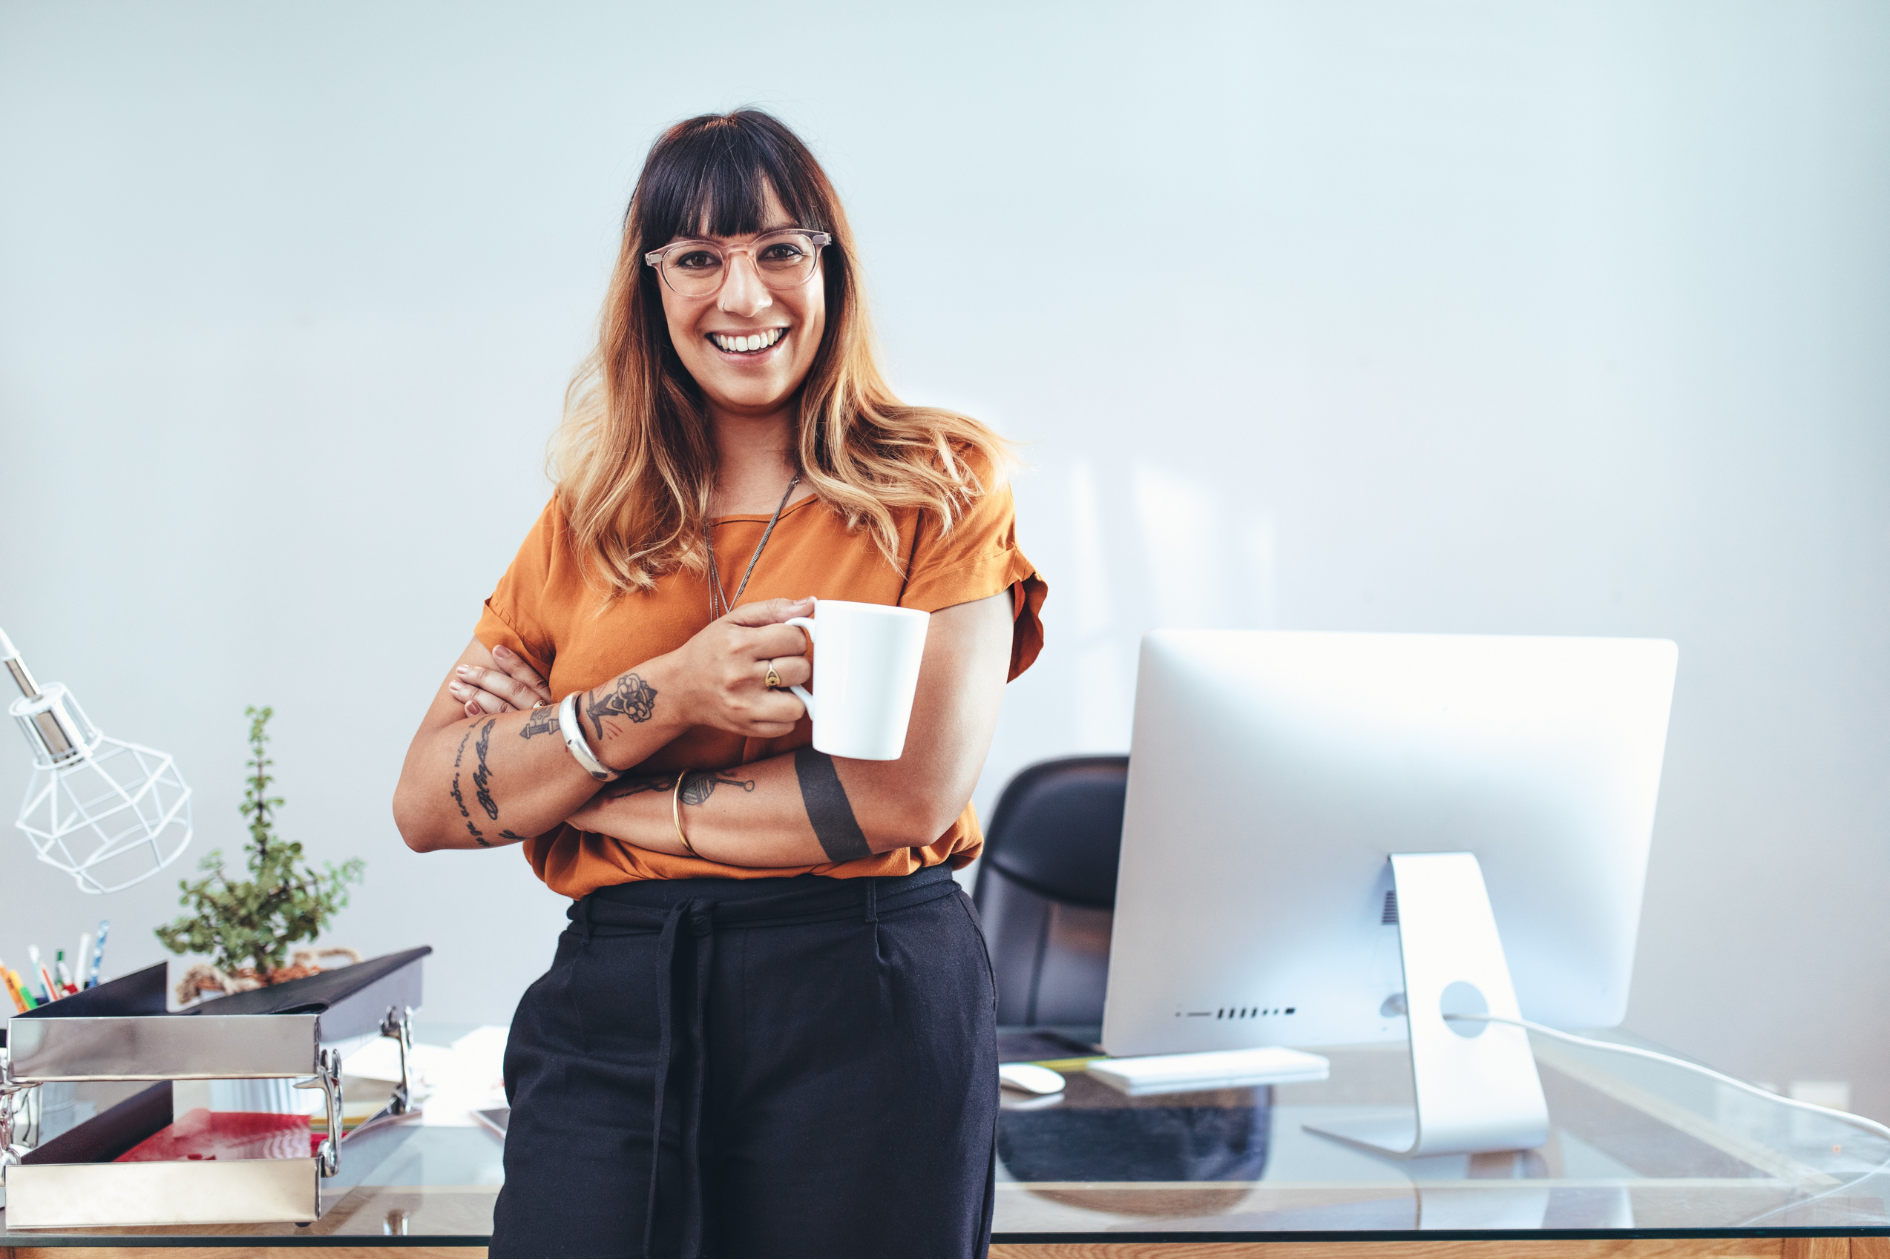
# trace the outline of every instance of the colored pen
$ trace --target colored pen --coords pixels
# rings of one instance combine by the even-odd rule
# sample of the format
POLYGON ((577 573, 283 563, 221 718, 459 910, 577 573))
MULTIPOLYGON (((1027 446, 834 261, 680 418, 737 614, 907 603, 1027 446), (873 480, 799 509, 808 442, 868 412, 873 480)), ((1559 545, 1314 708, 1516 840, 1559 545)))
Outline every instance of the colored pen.
POLYGON ((4 979, 7 993, 19 1013, 24 1013, 33 1008, 30 1000, 20 989, 15 973, 6 968, 4 962, 0 960, 0 979, 4 979))
POLYGON ((75 983, 81 989, 90 987, 86 976, 87 962, 91 954, 91 932, 82 934, 78 951, 74 956, 73 965, 75 983))
POLYGON ((101 972, 103 955, 110 924, 109 919, 102 919, 100 923, 86 987, 94 987, 101 983, 101 972))
POLYGON ((36 945, 29 945, 29 958, 34 971, 42 984, 45 995, 45 1001, 49 1002, 56 999, 60 992, 44 962, 36 945))
POLYGON ((39 1004, 32 994, 26 982, 16 970, 7 971, 7 977, 12 987, 18 990, 20 996, 24 999, 29 1010, 36 1009, 39 1004))
POLYGON ((54 968, 62 996, 78 992, 77 987, 73 982, 65 961, 63 949, 56 952, 54 968))

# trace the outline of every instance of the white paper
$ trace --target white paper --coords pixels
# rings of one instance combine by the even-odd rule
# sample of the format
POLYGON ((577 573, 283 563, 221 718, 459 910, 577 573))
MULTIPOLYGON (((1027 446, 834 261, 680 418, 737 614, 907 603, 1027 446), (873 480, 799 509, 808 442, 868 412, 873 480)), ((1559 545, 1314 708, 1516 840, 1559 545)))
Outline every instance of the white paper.
POLYGON ((428 1064, 432 1090, 425 1103, 420 1123, 428 1126, 471 1127, 477 1124, 471 1113, 477 1109, 505 1106, 502 1066, 508 1030, 505 1026, 483 1026, 457 1040, 450 1048, 426 1047, 440 1056, 428 1064))

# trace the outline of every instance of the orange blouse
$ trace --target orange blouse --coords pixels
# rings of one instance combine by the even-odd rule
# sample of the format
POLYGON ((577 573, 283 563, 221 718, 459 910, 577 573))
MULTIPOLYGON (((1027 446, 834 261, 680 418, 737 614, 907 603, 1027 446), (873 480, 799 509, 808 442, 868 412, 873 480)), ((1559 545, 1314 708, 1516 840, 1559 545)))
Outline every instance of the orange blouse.
MULTIPOLYGON (((1011 590, 1015 617, 1010 678, 1029 667, 1043 646, 1040 612, 1048 587, 1016 545, 1013 501, 1008 484, 976 501, 946 535, 933 516, 912 509, 896 512, 902 574, 863 530, 849 531, 843 519, 812 495, 786 508, 753 573, 741 602, 806 596, 911 607, 930 612, 1011 590)), ((555 699, 591 687, 679 647, 710 622, 706 579, 681 570, 658 577, 654 591, 621 594, 598 616, 599 592, 584 580, 564 513, 553 496, 486 605, 474 634, 489 648, 504 643, 545 676, 555 699)), ((777 868, 747 868, 635 848, 610 837, 565 826, 522 844, 537 875, 553 890, 575 899, 604 886, 640 880, 703 877, 766 878, 812 873, 842 878, 907 874, 945 861, 958 868, 974 860, 983 842, 975 811, 969 803, 954 824, 934 842, 844 862, 777 868)), ((693 727, 631 770, 637 773, 730 768, 811 745, 811 725, 804 717, 790 735, 756 740, 708 727, 693 727)), ((769 518, 765 515, 735 515, 712 521, 713 543, 725 582, 738 582, 769 518)))

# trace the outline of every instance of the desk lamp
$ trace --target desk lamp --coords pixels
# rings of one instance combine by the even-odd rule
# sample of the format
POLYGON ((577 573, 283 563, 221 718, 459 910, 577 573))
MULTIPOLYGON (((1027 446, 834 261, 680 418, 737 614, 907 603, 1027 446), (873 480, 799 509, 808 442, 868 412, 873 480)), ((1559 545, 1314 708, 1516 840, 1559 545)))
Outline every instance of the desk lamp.
POLYGON ((158 872, 178 857, 192 836, 190 791, 167 753, 103 736, 63 684, 39 685, 5 632, 0 630, 0 659, 23 695, 8 707, 34 752, 34 768, 16 825, 27 834, 40 859, 73 876, 82 892, 105 893, 121 890, 158 872))

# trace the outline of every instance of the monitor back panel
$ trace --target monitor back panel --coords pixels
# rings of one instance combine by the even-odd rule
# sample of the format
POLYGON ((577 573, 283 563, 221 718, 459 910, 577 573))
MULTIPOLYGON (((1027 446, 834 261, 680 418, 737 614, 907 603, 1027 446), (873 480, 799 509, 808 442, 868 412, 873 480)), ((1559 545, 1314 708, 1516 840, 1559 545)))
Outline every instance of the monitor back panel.
POLYGON ((1391 852, 1471 851, 1479 857, 1524 1015, 1563 1027, 1610 1027, 1625 1010, 1677 654, 1665 640, 1158 630, 1142 643, 1103 1044, 1118 1056, 1274 1044, 1302 1046, 1403 1038, 1404 1020, 1384 1003, 1403 988, 1395 912, 1388 912, 1391 852))

